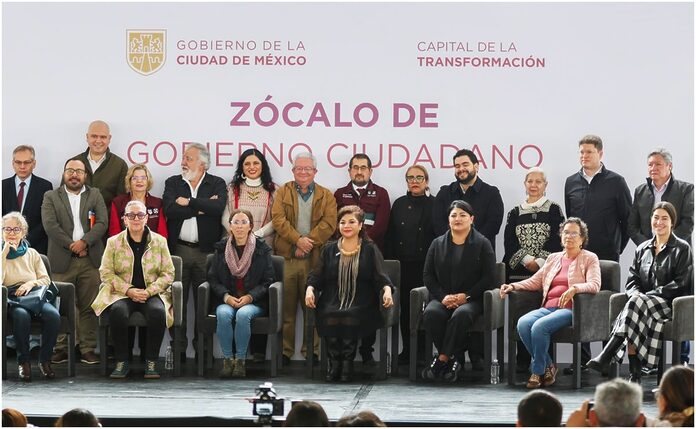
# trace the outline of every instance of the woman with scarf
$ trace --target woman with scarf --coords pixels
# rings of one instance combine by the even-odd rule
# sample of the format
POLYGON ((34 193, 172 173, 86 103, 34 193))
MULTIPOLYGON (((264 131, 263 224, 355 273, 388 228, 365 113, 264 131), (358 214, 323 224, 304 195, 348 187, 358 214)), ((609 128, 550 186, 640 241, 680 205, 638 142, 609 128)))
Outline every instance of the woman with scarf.
POLYGON ((235 209, 230 212, 228 220, 229 237, 216 243, 214 260, 208 271, 208 279, 212 293, 212 302, 216 309, 217 325, 217 335, 224 358, 220 378, 246 377, 245 363, 251 332, 251 320, 268 313, 268 290, 275 277, 271 256, 271 249, 263 240, 252 233, 254 218, 247 209, 235 209))
POLYGON ((327 343, 330 365, 325 381, 351 381, 358 340, 374 332, 382 326, 383 322, 379 306, 380 291, 384 291, 381 305, 386 308, 393 306, 392 291, 393 287, 390 280, 383 270, 383 257, 377 246, 369 239, 363 227, 364 221, 364 212, 358 206, 350 205, 340 209, 337 216, 340 238, 336 241, 328 242, 322 249, 319 261, 308 277, 305 301, 307 307, 317 309, 317 330, 327 343), (315 292, 322 292, 317 300, 315 292))

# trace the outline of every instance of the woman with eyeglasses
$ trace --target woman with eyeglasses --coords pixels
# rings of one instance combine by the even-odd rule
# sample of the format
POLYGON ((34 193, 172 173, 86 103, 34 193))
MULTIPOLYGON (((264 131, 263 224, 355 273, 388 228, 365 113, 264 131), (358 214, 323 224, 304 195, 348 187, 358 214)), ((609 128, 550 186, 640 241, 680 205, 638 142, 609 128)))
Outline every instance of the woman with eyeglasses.
POLYGON ((676 209, 671 203, 663 201, 656 204, 652 211, 651 222, 653 237, 636 247, 633 263, 629 269, 629 275, 626 285, 627 302, 614 323, 610 339, 598 356, 588 361, 588 367, 600 371, 607 364, 614 360, 620 362, 623 357, 624 347, 628 352, 630 381, 640 383, 641 379, 642 367, 653 368, 658 362, 661 352, 664 323, 672 318, 672 302, 676 298, 693 293, 693 266, 692 251, 689 243, 677 237, 673 231, 678 219, 676 209))
MULTIPOLYGON (((16 296, 23 296, 37 286, 44 286, 50 284, 48 273, 40 255, 35 249, 31 248, 25 238, 28 232, 28 224, 24 217, 18 212, 11 212, 2 217, 2 283, 3 287, 19 286, 15 293, 16 296)), ((32 319, 39 319, 42 325, 41 338, 41 349, 39 357, 39 368, 43 376, 48 379, 54 378, 55 374, 51 367, 51 356, 56 342, 60 324, 60 316, 58 311, 52 304, 45 302, 43 306, 40 316, 35 316, 22 307, 7 308, 13 323, 13 334, 16 342, 17 352, 18 373, 21 381, 31 381, 31 372, 29 340, 32 319)))
POLYGON ((399 357, 399 364, 408 364, 410 355, 410 290, 422 286, 423 269, 427 252, 435 236, 432 219, 432 210, 435 199, 429 192, 429 177, 427 169, 423 166, 415 164, 408 168, 405 175, 406 194, 395 200, 391 208, 390 219, 385 242, 385 259, 398 259, 401 263, 400 321, 403 349, 399 357))
POLYGON ((264 240, 253 234, 254 218, 250 211, 243 209, 234 209, 229 213, 228 222, 229 237, 215 243, 215 253, 213 262, 208 270, 207 277, 211 290, 211 308, 215 310, 217 321, 217 334, 223 356, 223 367, 219 375, 221 378, 246 377, 246 358, 251 332, 251 323, 254 318, 264 316, 268 311, 268 291, 275 278, 271 255, 271 249, 264 240))
POLYGON ((572 309, 574 296, 579 293, 596 293, 600 290, 601 282, 600 264, 597 255, 584 249, 588 241, 588 230, 586 225, 580 218, 570 217, 560 225, 560 240, 563 247, 562 251, 549 254, 544 265, 529 278, 518 282, 502 285, 500 289, 500 297, 504 299, 507 294, 516 290, 543 291, 541 307, 526 314, 519 319, 517 325, 518 334, 531 357, 531 374, 526 387, 532 389, 551 386, 555 383, 557 368, 548 352, 551 338, 556 331, 572 324, 572 309))
POLYGON ((146 205, 148 218, 147 225, 150 230, 156 232, 166 238, 168 237, 168 233, 165 214, 163 210, 162 199, 153 196, 148 192, 152 189, 154 182, 152 175, 145 164, 134 164, 127 171, 125 178, 125 188, 127 192, 119 195, 114 198, 111 203, 108 236, 111 237, 120 233, 126 228, 123 218, 126 205, 129 201, 135 200, 140 201, 146 205))
POLYGON ((142 312, 147 322, 145 354, 146 362, 144 379, 156 379, 160 377, 156 366, 165 330, 173 325, 173 312, 171 286, 174 279, 174 267, 165 238, 147 227, 148 219, 147 209, 143 201, 133 200, 126 204, 123 220, 126 226, 124 231, 108 239, 99 270, 102 282, 97 297, 91 305, 98 317, 104 311, 109 311, 110 329, 113 343, 116 367, 109 377, 119 379, 127 377, 130 371, 130 362, 129 358, 131 346, 128 323, 130 316, 133 312, 142 312))

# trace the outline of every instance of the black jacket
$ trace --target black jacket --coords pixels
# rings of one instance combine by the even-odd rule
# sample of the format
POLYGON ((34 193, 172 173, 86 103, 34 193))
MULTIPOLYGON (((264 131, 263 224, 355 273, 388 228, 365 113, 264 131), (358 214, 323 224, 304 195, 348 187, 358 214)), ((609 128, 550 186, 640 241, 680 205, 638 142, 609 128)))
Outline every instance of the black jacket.
POLYGON ((472 300, 482 302, 483 292, 494 288, 495 254, 488 240, 473 227, 465 242, 463 252, 460 260, 454 262, 451 257, 454 253, 452 240, 450 231, 436 238, 432 243, 427 253, 423 276, 423 280, 429 292, 430 298, 440 301, 448 294, 465 293, 470 296, 472 300))
POLYGON ((473 208, 475 217, 474 222, 475 229, 489 240, 495 252, 495 238, 499 231, 502 224, 504 213, 503 200, 497 187, 486 183, 478 176, 475 182, 467 191, 465 195, 457 181, 441 187, 436 197, 433 209, 433 217, 434 231, 437 236, 444 234, 449 229, 448 216, 448 209, 453 200, 462 200, 468 202, 473 208))
POLYGON ((227 187, 225 182, 222 178, 206 173, 199 186, 196 198, 192 198, 190 188, 180 174, 172 176, 166 180, 163 196, 163 206, 167 219, 169 251, 175 254, 176 243, 179 238, 183 221, 193 217, 197 217, 197 222, 199 241, 199 249, 203 252, 212 252, 214 244, 219 240, 223 233, 222 226, 220 220, 227 202, 227 187), (181 206, 175 202, 178 197, 190 198, 189 206, 181 206), (218 198, 210 199, 214 195, 218 198))
MULTIPOLYGON (((32 174, 30 184, 28 189, 25 193, 24 209, 22 213, 27 221, 29 227, 28 234, 26 238, 30 246, 42 254, 47 255, 48 239, 42 223, 41 214, 41 207, 45 192, 53 190, 51 182, 42 178, 32 174)), ((2 180, 2 215, 15 211, 19 211, 15 181, 16 174, 6 179, 2 180)))
POLYGON ((436 236, 434 230, 432 219, 432 208, 435 200, 434 196, 413 196, 410 192, 398 198, 392 206, 385 244, 385 259, 396 259, 402 262, 411 261, 424 261, 430 245, 436 236))
POLYGON ((594 176, 590 184, 582 177, 582 170, 567 178, 565 185, 565 204, 567 217, 580 217, 588 226, 589 242, 586 248, 596 254, 599 259, 618 261, 621 253, 624 249, 629 239, 628 232, 628 219, 631 206, 631 198, 630 191, 624 178, 602 166, 601 170, 594 176))
POLYGON ((243 296, 248 293, 253 299, 252 303, 268 311, 268 287, 276 280, 271 258, 272 250, 263 239, 256 238, 256 245, 249 270, 244 278, 244 294, 239 295, 236 288, 236 278, 231 274, 225 258, 225 251, 228 238, 215 243, 215 256, 206 276, 211 288, 211 306, 208 310, 213 310, 222 303, 225 293, 237 297, 243 296))
POLYGON ((655 249, 654 238, 644 242, 636 249, 633 263, 629 270, 629 275, 626 285, 626 291, 629 296, 635 293, 639 292, 660 297, 668 301, 671 306, 672 299, 686 295, 693 294, 693 261, 691 248, 688 243, 672 234, 664 249, 655 257, 655 249))
MULTIPOLYGON (((678 221, 673 231, 676 236, 685 240, 690 243, 694 225, 694 184, 677 180, 672 176, 665 192, 662 196, 662 200, 672 203, 676 209, 678 221)), ((639 245, 652 237, 651 222, 651 214, 654 203, 654 195, 651 179, 647 178, 647 183, 642 184, 635 189, 633 203, 631 207, 628 223, 628 230, 631 239, 635 244, 639 245)))

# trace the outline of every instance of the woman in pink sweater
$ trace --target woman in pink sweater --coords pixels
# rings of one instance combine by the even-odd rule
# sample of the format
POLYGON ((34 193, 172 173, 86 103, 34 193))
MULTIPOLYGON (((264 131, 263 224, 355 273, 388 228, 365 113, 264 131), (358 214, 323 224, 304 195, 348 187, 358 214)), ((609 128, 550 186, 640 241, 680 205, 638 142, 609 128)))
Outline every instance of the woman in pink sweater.
POLYGON ((513 290, 543 291, 542 307, 530 312, 520 318, 517 325, 517 332, 532 357, 531 374, 527 384, 527 388, 537 388, 554 384, 557 370, 548 352, 551 336, 563 327, 570 326, 572 322, 572 300, 576 293, 597 293, 600 289, 601 277, 598 257, 593 253, 583 249, 588 240, 588 232, 586 224, 578 218, 570 217, 560 225, 560 236, 564 251, 550 254, 542 268, 529 278, 520 282, 501 285, 500 294, 502 299, 513 290))

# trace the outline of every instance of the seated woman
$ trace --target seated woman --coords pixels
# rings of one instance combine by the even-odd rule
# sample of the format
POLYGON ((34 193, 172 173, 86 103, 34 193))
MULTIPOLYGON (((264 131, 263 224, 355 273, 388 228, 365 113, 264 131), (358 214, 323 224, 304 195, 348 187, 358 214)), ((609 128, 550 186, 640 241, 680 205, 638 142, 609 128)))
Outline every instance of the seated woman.
MULTIPOLYGON (((35 249, 29 247, 29 243, 25 239, 28 232, 28 224, 20 212, 11 212, 2 217, 3 240, 2 247, 2 285, 7 287, 19 285, 14 295, 19 296, 27 294, 35 287, 49 285, 50 279, 40 255, 35 249)), ((51 367, 51 357, 57 338, 60 325, 60 316, 58 310, 49 302, 43 304, 41 316, 33 316, 29 311, 20 307, 8 308, 8 312, 13 322, 13 333, 17 347, 17 360, 20 381, 31 381, 31 375, 29 339, 32 319, 40 320, 42 325, 41 342, 41 348, 39 358, 39 368, 44 377, 48 379, 54 378, 55 374, 51 367)))
POLYGON ((265 315, 268 310, 268 289, 275 279, 271 256, 271 249, 262 238, 257 237, 251 232, 254 224, 252 213, 244 209, 235 209, 230 212, 229 222, 229 237, 215 244, 215 256, 207 274, 212 294, 212 304, 216 310, 217 324, 217 335, 223 355, 223 367, 219 375, 224 378, 246 376, 245 362, 251 333, 251 319, 265 315))
POLYGON ((626 292, 629 298, 622 311, 614 323, 610 339, 600 354, 588 362, 588 367, 601 371, 603 367, 614 359, 620 361, 623 356, 623 347, 628 344, 630 381, 640 383, 642 367, 654 368, 660 356, 662 344, 661 339, 665 321, 670 320, 672 315, 672 302, 675 298, 693 293, 693 271, 692 250, 688 243, 674 235, 673 230, 677 220, 676 210, 670 202, 660 202, 652 209, 651 222, 653 238, 644 242, 637 247, 626 285, 626 292))
POLYGON ((431 380, 441 378, 447 381, 456 382, 464 354, 468 347, 466 335, 478 316, 483 315, 483 292, 493 287, 495 267, 495 255, 491 245, 487 238, 473 228, 474 212, 470 204, 461 200, 454 200, 449 207, 449 230, 432 242, 427 254, 424 268, 423 281, 429 292, 430 300, 423 313, 423 324, 427 333, 431 335, 438 352, 429 367, 422 372, 423 378, 431 380))
POLYGON ((383 257, 377 246, 369 239, 363 227, 364 221, 364 212, 358 206, 350 205, 339 209, 337 216, 340 239, 329 242, 322 248, 318 263, 307 279, 307 286, 305 300, 307 307, 317 309, 317 330, 327 343, 330 364, 326 378, 327 382, 339 380, 346 382, 352 379, 353 363, 356 353, 358 339, 363 338, 373 333, 384 324, 379 307, 380 291, 384 291, 382 305, 386 308, 393 306, 391 281, 383 270, 383 257), (322 293, 316 300, 315 291, 322 293))
POLYGON ((517 332, 525 347, 532 356, 531 367, 531 375, 527 383, 528 389, 554 385, 557 369, 548 353, 551 336, 557 331, 572 324, 572 300, 577 293, 596 293, 600 290, 601 282, 600 264, 596 254, 583 249, 588 240, 588 230, 586 224, 578 218, 572 217, 560 224, 561 243, 564 251, 550 254, 542 268, 531 277, 520 282, 502 285, 500 289, 501 299, 513 290, 543 291, 542 304, 541 308, 532 311, 518 319, 517 332))
POLYGON ((128 322, 131 314, 136 311, 144 314, 148 325, 146 344, 146 368, 144 379, 156 379, 160 377, 156 367, 160 348, 166 328, 173 326, 173 312, 171 290, 171 284, 174 279, 174 266, 164 237, 149 229, 147 209, 144 203, 134 199, 126 204, 124 218, 126 230, 108 239, 99 270, 102 282, 99 292, 92 305, 97 317, 108 308, 116 367, 110 378, 125 378, 129 372, 129 335, 128 322))

